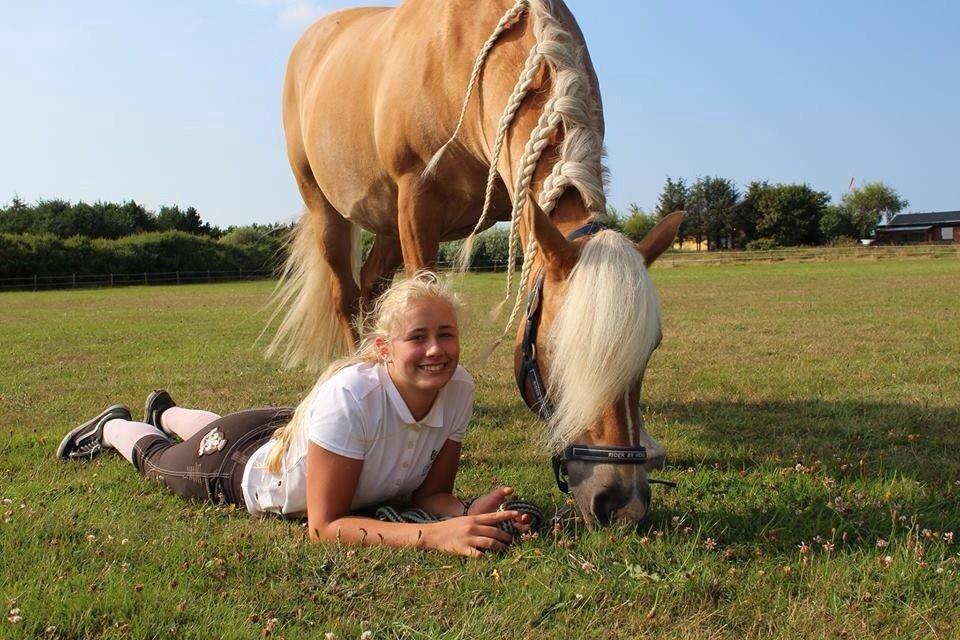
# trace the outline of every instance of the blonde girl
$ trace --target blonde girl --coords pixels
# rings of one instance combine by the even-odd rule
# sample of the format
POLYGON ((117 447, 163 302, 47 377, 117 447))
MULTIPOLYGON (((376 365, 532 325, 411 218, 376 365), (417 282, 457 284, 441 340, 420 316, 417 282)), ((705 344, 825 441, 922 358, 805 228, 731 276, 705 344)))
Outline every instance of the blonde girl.
POLYGON ((472 413, 475 383, 459 362, 458 306, 454 297, 433 273, 423 272, 392 286, 381 298, 366 324, 365 333, 355 354, 330 366, 296 409, 254 409, 223 416, 177 406, 165 390, 154 391, 146 401, 144 422, 134 422, 127 406, 115 405, 66 434, 57 452, 64 459, 91 458, 108 447, 117 450, 145 477, 159 481, 184 498, 239 505, 253 514, 272 514, 306 519, 312 540, 427 548, 470 556, 505 548, 512 538, 497 526, 509 521, 521 532, 528 527, 528 517, 515 511, 498 511, 513 489, 503 486, 467 504, 453 494, 462 441, 472 413), (384 502, 401 502, 447 520, 415 524, 379 521, 356 514, 384 502))

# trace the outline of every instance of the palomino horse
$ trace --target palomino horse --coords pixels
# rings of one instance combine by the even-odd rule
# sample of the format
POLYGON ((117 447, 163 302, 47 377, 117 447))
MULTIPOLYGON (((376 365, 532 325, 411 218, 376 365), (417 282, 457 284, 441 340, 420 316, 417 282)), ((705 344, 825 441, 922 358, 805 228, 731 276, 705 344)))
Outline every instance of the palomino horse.
POLYGON ((650 507, 648 469, 663 463, 664 449, 643 430, 638 394, 648 359, 660 340, 660 309, 646 266, 671 244, 683 215, 669 215, 637 246, 618 233, 589 226, 604 215, 603 123, 598 84, 577 24, 562 0, 408 0, 396 8, 362 8, 333 13, 310 26, 291 53, 283 94, 283 117, 290 163, 308 210, 295 230, 277 297, 286 314, 268 352, 281 354, 288 365, 303 363, 318 367, 353 345, 352 320, 361 304, 373 301, 402 263, 408 273, 434 265, 440 242, 465 237, 498 221, 510 219, 526 256, 510 324, 518 313, 522 292, 536 284, 535 331, 522 327, 517 337, 516 367, 537 372, 519 377, 523 397, 546 417, 553 451, 567 454, 561 463, 580 511, 586 518, 640 520, 650 507), (359 228, 375 233, 373 248, 360 268, 359 228))

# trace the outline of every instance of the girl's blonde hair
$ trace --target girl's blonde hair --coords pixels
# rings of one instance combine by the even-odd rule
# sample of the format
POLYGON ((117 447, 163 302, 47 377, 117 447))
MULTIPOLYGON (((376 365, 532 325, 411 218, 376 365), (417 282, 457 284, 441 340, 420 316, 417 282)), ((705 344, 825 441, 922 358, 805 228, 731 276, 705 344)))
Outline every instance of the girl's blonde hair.
POLYGON ((282 472, 284 458, 292 442, 300 438, 306 428, 311 405, 322 385, 338 372, 349 366, 360 363, 374 363, 383 359, 376 343, 379 338, 387 343, 399 327, 401 319, 413 303, 424 300, 439 300, 449 305, 456 315, 460 308, 459 300, 446 284, 433 272, 422 269, 409 278, 396 283, 380 296, 372 311, 368 313, 361 312, 357 320, 358 331, 361 335, 357 348, 352 354, 330 364, 320 377, 310 392, 297 407, 289 423, 275 432, 273 437, 277 442, 265 461, 264 466, 270 473, 277 475, 282 472))

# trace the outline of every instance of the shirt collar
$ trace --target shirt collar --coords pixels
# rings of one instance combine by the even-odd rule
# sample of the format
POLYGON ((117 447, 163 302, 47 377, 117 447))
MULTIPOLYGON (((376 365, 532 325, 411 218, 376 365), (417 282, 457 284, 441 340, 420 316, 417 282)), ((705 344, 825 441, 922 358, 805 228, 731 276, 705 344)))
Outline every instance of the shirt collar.
POLYGON ((440 390, 428 414, 419 422, 413 418, 412 414, 388 372, 386 366, 381 364, 378 368, 378 375, 390 402, 402 422, 406 424, 420 424, 436 428, 444 426, 444 410, 446 385, 440 390))

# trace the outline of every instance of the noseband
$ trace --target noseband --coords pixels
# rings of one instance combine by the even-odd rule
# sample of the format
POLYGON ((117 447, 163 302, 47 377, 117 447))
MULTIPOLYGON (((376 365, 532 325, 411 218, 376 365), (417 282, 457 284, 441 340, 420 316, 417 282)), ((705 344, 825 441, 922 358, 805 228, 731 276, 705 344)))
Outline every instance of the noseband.
MULTIPOLYGON (((545 274, 542 269, 537 276, 527 302, 521 350, 520 366, 517 373, 517 382, 521 396, 526 404, 542 420, 547 421, 552 414, 553 407, 547 395, 545 385, 537 362, 536 341, 540 322, 545 274), (526 389, 528 382, 534 398, 528 397, 526 389)), ((570 493, 566 469, 566 462, 579 461, 597 464, 646 464, 647 452, 645 447, 600 446, 576 444, 567 446, 560 454, 554 454, 552 458, 553 471, 559 489, 565 493, 570 493)), ((598 221, 592 221, 575 230, 565 238, 570 241, 607 229, 606 225, 598 221)), ((667 481, 648 479, 648 482, 677 486, 667 481)))

